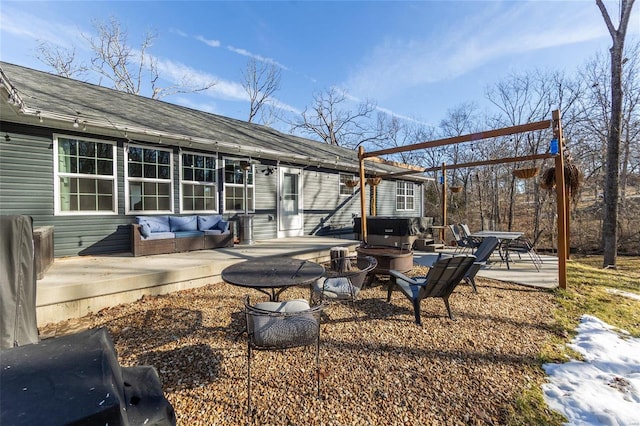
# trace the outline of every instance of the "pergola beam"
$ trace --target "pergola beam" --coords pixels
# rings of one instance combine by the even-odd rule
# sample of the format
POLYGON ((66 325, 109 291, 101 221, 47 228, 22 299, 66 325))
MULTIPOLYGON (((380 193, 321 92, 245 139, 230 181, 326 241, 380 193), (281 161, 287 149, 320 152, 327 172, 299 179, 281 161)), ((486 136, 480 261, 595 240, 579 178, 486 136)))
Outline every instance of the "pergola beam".
POLYGON ((514 134, 551 128, 552 124, 549 120, 535 122, 498 129, 458 136, 432 141, 423 142, 404 146, 363 153, 364 158, 397 153, 422 149, 427 149, 461 143, 476 141, 514 134))

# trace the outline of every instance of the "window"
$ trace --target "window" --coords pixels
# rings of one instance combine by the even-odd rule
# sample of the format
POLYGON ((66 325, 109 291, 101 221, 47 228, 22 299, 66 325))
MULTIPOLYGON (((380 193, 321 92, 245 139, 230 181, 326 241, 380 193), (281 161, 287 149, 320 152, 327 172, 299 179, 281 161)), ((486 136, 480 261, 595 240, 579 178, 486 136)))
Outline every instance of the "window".
POLYGON ((116 166, 116 148, 114 143, 95 140, 56 136, 54 140, 55 206, 56 214, 94 214, 117 213, 116 166))
POLYGON ((412 182, 396 181, 396 210, 401 211, 414 210, 414 185, 412 182))
POLYGON ((125 151, 126 170, 125 168, 127 203, 127 212, 157 212, 172 213, 172 208, 172 151, 165 149, 149 148, 134 146, 130 146, 125 151))
POLYGON ((245 212, 245 171, 247 176, 246 183, 246 210, 252 212, 255 210, 254 203, 254 169, 248 160, 231 159, 227 158, 224 161, 224 195, 225 205, 224 203, 225 212, 245 212))
POLYGON ((216 158, 212 156, 193 153, 182 153, 181 158, 181 199, 182 203, 181 208, 181 212, 218 212, 217 181, 216 158))
POLYGON ((356 176, 349 174, 340 173, 339 178, 339 194, 342 196, 349 196, 354 194, 355 190, 355 186, 347 186, 346 182, 352 182, 356 180, 356 176))

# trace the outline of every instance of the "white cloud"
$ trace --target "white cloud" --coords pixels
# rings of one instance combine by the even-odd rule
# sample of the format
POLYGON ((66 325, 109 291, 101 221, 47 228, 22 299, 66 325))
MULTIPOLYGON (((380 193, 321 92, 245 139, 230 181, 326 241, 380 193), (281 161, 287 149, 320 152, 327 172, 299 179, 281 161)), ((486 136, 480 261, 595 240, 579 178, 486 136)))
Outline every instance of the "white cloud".
POLYGON ((221 43, 221 42, 217 40, 213 40, 207 39, 202 36, 196 36, 195 38, 199 41, 200 41, 206 44, 211 47, 218 48, 216 47, 220 47, 221 43))
POLYGON ((604 23, 595 5, 576 2, 561 3, 553 2, 503 2, 489 3, 482 13, 464 18, 460 16, 445 29, 440 31, 441 37, 434 36, 435 32, 430 33, 429 38, 408 40, 398 37, 390 37, 373 49, 359 69, 351 75, 346 84, 352 93, 364 93, 381 101, 393 94, 418 86, 454 78, 466 74, 491 61, 513 55, 519 55, 536 50, 574 44, 608 36, 604 23))
POLYGON ((170 28, 168 32, 176 34, 182 37, 188 37, 188 34, 185 32, 179 29, 175 28, 170 28))
POLYGON ((255 59, 258 61, 274 65, 280 68, 285 70, 289 70, 289 68, 271 58, 264 57, 260 55, 252 53, 244 49, 238 48, 231 46, 227 46, 228 50, 237 54, 255 59))
POLYGON ((72 23, 56 20, 49 16, 45 19, 39 17, 30 13, 19 10, 3 3, 0 13, 1 31, 21 38, 45 41, 68 49, 77 44, 82 45, 84 40, 81 36, 81 31, 72 23))

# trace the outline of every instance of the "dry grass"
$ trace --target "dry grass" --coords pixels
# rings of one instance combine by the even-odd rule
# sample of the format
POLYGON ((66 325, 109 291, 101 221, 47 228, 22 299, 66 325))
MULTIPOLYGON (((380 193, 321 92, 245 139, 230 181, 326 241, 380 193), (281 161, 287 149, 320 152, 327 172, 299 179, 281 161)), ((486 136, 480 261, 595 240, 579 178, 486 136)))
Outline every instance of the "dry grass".
MULTIPOLYGON (((539 357, 542 345, 553 335, 553 292, 479 279, 479 294, 474 294, 468 286, 461 284, 450 299, 456 321, 448 320, 444 305, 440 299, 423 300, 423 327, 415 326, 411 304, 398 292, 394 292, 390 305, 386 301, 386 288, 379 285, 364 290, 354 308, 348 304, 332 304, 326 309, 321 331, 322 399, 316 399, 314 354, 313 350, 297 349, 281 352, 257 352, 252 363, 254 413, 251 417, 246 414, 246 341, 243 333, 243 297, 248 291, 222 283, 164 296, 145 298, 137 302, 108 309, 84 319, 93 327, 107 327, 115 342, 121 365, 154 365, 159 372, 166 395, 176 411, 179 425, 248 424, 329 425, 386 424, 390 425, 560 423, 543 405, 525 416, 519 399, 523 393, 537 389, 544 378, 539 357)), ((290 289, 283 294, 283 298, 308 297, 308 289, 290 289)), ((526 403, 542 399, 536 392, 526 403)), ((259 300, 258 292, 251 294, 252 300, 259 300)))

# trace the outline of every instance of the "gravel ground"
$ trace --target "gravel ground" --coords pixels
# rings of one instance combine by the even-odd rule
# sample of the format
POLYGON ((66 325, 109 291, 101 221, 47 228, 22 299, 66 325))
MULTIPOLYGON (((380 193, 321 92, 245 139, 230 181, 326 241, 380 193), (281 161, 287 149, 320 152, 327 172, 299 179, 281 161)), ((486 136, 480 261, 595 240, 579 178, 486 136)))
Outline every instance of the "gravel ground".
MULTIPOLYGON (((315 350, 300 348, 278 352, 256 352, 252 362, 252 417, 246 414, 246 338, 243 333, 243 299, 248 290, 221 283, 164 296, 144 298, 134 303, 107 309, 82 319, 90 328, 106 326, 113 337, 121 366, 152 365, 159 371, 166 397, 174 407, 179 425, 237 425, 241 424, 308 425, 412 425, 505 424, 520 392, 544 373, 535 364, 540 347, 551 334, 553 303, 551 292, 493 281, 478 279, 479 293, 475 295, 468 285, 460 285, 449 300, 456 320, 449 320, 442 299, 427 299, 422 302, 422 328, 415 325, 410 302, 399 292, 394 292, 390 305, 386 301, 386 288, 379 283, 362 291, 356 305, 333 303, 326 308, 321 329, 321 399, 316 399, 315 350)), ((295 288, 286 291, 281 298, 309 297, 308 289, 295 288)), ((43 327, 42 334, 69 326, 64 322, 43 327)), ((258 292, 251 292, 252 303, 264 298, 258 292)))

